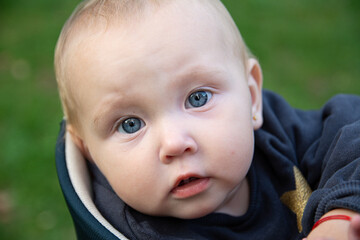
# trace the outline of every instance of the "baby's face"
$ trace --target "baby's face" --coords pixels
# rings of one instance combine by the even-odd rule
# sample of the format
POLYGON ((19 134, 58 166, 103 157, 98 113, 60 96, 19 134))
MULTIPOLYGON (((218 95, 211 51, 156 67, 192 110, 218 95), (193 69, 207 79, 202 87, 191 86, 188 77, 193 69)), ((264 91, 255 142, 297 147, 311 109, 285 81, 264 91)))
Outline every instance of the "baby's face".
POLYGON ((79 62, 73 64, 77 71, 73 74, 83 87, 76 89, 81 106, 79 113, 82 132, 80 137, 87 155, 100 169, 106 177, 116 193, 129 205, 141 212, 152 215, 172 216, 182 218, 194 218, 203 216, 212 212, 221 212, 239 216, 246 211, 249 197, 248 183, 246 177, 253 155, 253 129, 258 127, 252 118, 255 108, 253 103, 261 94, 260 86, 251 76, 247 78, 242 65, 230 52, 232 48, 226 46, 218 24, 206 17, 204 10, 195 8, 185 9, 176 13, 160 11, 123 33, 116 25, 111 26, 105 33, 92 40, 77 57, 79 62))

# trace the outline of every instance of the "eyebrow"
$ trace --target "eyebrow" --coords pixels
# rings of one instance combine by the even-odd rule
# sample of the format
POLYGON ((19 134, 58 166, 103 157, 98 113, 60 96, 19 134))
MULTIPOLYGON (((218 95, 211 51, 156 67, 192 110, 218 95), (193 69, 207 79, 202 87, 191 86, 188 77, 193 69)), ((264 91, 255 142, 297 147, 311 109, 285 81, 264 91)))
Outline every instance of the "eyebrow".
POLYGON ((221 76, 224 72, 224 70, 219 68, 213 68, 209 69, 209 67, 201 65, 199 65, 192 68, 187 72, 189 73, 186 73, 182 76, 201 76, 211 74, 221 74, 221 76))
POLYGON ((199 79, 199 80, 204 77, 209 78, 214 80, 221 79, 226 75, 226 71, 222 68, 217 67, 209 68, 208 66, 198 65, 194 67, 193 67, 189 70, 179 76, 180 77, 175 78, 174 82, 175 84, 180 82, 185 84, 195 79, 199 79))
POLYGON ((115 100, 111 99, 105 100, 100 104, 101 108, 101 109, 96 111, 95 116, 93 121, 93 125, 98 129, 100 128, 99 126, 101 122, 104 118, 104 116, 108 116, 109 114, 107 113, 116 108, 113 106, 116 106, 117 109, 127 105, 123 100, 125 97, 121 95, 119 96, 117 96, 115 100))

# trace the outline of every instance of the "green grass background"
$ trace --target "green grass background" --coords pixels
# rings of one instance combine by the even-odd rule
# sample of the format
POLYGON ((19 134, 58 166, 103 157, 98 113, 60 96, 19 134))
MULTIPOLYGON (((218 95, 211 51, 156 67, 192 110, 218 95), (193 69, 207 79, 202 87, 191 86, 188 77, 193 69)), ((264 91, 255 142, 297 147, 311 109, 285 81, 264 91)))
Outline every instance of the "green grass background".
MULTIPOLYGON (((53 70, 53 50, 62 25, 79 0, 0 0, 0 239, 75 239, 74 229, 57 180, 54 159, 54 146, 58 130, 58 124, 62 117, 53 70)), ((225 0, 224 2, 233 16, 250 48, 260 61, 264 76, 264 86, 281 94, 295 107, 309 109, 320 107, 328 98, 337 93, 345 93, 360 94, 360 0, 303 0, 299 1, 279 0, 225 0)))

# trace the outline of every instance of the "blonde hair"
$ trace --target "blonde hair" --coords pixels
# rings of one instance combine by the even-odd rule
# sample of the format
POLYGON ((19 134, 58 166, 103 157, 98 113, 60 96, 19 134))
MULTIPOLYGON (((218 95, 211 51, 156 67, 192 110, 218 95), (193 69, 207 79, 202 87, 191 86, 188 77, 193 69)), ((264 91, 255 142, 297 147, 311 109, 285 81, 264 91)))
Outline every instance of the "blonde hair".
MULTIPOLYGON (((106 31, 106 26, 113 22, 124 24, 128 24, 135 21, 140 18, 149 10, 150 11, 168 4, 184 2, 186 0, 84 0, 77 7, 64 25, 60 34, 55 50, 55 73, 64 114, 68 124, 78 127, 78 123, 77 110, 79 107, 78 99, 75 97, 73 84, 71 84, 71 77, 68 70, 69 58, 71 58, 70 44, 74 44, 74 39, 81 32, 88 32, 92 30, 97 29, 102 26, 106 31)), ((224 5, 218 0, 187 0, 189 4, 199 2, 202 6, 206 6, 215 19, 223 22, 224 32, 227 35, 226 40, 226 45, 233 46, 233 53, 240 61, 246 65, 247 60, 250 53, 245 44, 235 23, 224 5)))

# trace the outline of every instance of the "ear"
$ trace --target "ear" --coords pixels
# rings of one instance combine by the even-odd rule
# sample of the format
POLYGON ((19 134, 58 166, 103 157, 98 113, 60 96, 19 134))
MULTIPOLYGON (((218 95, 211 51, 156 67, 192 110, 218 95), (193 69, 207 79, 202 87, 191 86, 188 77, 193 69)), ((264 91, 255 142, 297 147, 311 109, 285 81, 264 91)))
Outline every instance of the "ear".
POLYGON ((248 77, 248 86, 250 91, 252 102, 252 110, 251 108, 253 120, 252 118, 254 130, 258 129, 262 126, 263 122, 262 107, 262 86, 263 80, 261 68, 257 60, 252 58, 251 57, 248 61, 247 75, 248 77))
POLYGON ((77 147, 85 158, 90 161, 93 161, 91 155, 87 146, 83 139, 80 135, 77 130, 73 125, 69 124, 68 126, 67 124, 67 130, 70 134, 72 140, 77 147))

